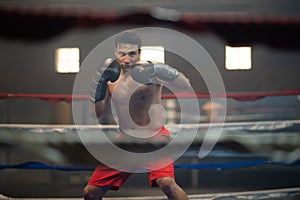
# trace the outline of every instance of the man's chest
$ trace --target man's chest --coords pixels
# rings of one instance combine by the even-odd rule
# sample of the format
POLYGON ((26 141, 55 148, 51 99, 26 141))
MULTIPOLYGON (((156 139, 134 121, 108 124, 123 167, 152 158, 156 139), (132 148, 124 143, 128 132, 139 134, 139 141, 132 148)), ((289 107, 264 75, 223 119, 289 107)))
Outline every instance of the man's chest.
POLYGON ((109 87, 111 95, 112 95, 112 99, 115 103, 124 104, 137 104, 137 106, 141 104, 146 104, 153 101, 153 99, 159 95, 160 87, 159 85, 144 85, 133 81, 131 77, 129 77, 125 79, 123 78, 113 84, 109 87))

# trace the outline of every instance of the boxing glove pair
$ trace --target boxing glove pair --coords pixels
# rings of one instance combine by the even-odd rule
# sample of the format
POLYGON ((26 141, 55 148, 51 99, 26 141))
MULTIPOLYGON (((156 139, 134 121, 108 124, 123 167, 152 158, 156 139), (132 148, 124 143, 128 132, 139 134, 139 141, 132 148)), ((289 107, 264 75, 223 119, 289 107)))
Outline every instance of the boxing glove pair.
MULTIPOLYGON (((138 82, 144 84, 150 84, 155 82, 155 77, 165 81, 171 82, 179 76, 179 72, 175 69, 165 64, 161 63, 153 63, 148 61, 147 63, 140 63, 134 64, 132 68, 129 72, 133 79, 138 82)), ((113 60, 102 73, 99 69, 97 72, 97 80, 93 79, 93 87, 91 95, 90 95, 92 102, 96 103, 96 102, 104 100, 106 95, 107 87, 107 81, 114 82, 118 79, 120 74, 121 68, 119 64, 116 60, 113 60)))

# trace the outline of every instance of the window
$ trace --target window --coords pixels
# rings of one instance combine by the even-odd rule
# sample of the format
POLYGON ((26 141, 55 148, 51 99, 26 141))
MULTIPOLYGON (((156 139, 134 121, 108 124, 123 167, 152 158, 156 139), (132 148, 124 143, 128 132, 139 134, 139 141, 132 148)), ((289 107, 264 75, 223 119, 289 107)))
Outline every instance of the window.
POLYGON ((80 66, 80 53, 79 48, 58 48, 55 53, 56 58, 55 62, 56 60, 55 66, 56 72, 61 73, 75 73, 79 72, 80 66))
POLYGON ((252 68, 251 55, 251 47, 234 47, 226 46, 225 49, 225 66, 227 70, 248 70, 252 68))
POLYGON ((144 61, 155 61, 163 63, 165 63, 165 54, 164 47, 160 46, 143 46, 145 47, 141 47, 141 60, 144 61))

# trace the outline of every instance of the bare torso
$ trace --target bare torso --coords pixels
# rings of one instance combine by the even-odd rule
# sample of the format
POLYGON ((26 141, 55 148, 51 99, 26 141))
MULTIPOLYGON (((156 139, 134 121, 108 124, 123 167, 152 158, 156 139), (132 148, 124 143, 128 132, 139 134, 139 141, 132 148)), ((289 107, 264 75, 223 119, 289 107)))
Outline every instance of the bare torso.
POLYGON ((128 130, 141 130, 154 131, 160 129, 164 124, 164 119, 161 104, 161 96, 162 86, 156 84, 144 85, 136 82, 130 77, 132 76, 122 75, 115 83, 111 83, 108 85, 110 94, 112 94, 112 102, 115 107, 118 116, 119 124, 120 129, 125 131, 128 130))

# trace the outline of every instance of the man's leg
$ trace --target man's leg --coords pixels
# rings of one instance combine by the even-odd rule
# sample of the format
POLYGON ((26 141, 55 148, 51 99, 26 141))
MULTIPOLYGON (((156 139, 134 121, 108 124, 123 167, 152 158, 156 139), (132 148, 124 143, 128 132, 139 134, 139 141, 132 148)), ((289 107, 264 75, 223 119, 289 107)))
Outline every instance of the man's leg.
POLYGON ((184 191, 175 181, 174 178, 168 177, 164 177, 156 179, 156 182, 158 186, 167 196, 169 200, 188 200, 187 194, 184 191))
MULTIPOLYGON (((149 178, 151 187, 152 186, 158 186, 167 196, 169 200, 186 200, 188 199, 187 195, 181 187, 175 182, 174 171, 173 158, 169 157, 171 158, 166 158, 162 161, 167 164, 166 166, 154 171, 149 172, 149 178)), ((154 136, 155 140, 161 142, 169 142, 170 140, 170 134, 168 130, 163 127, 160 131, 156 136, 154 136)))
POLYGON ((92 175, 88 183, 84 189, 83 191, 84 193, 84 199, 87 200, 101 200, 102 198, 109 189, 116 190, 118 190, 131 174, 131 173, 119 171, 111 168, 104 165, 100 165, 98 166, 97 166, 92 175))
POLYGON ((84 199, 87 200, 102 200, 102 198, 106 192, 110 189, 110 186, 106 186, 100 187, 96 186, 88 185, 84 188, 84 199))

